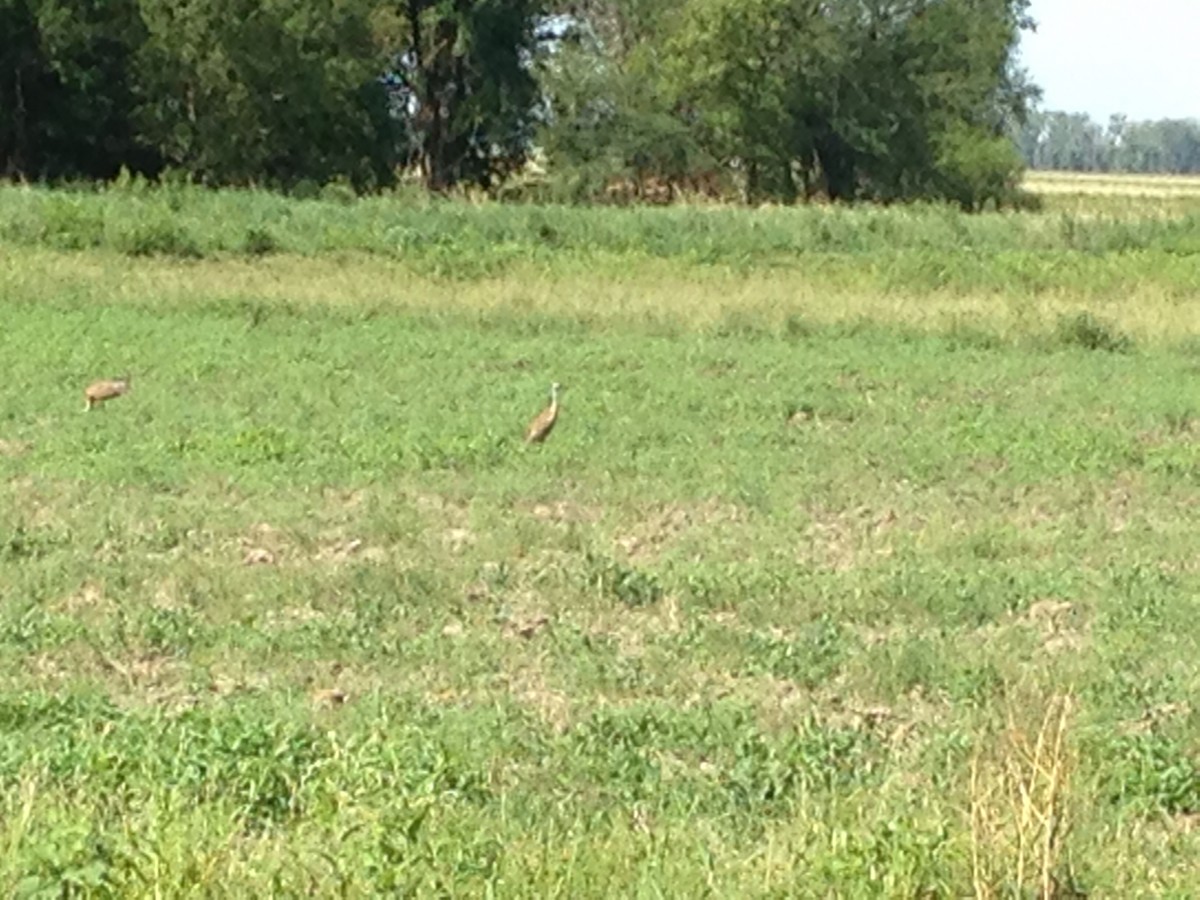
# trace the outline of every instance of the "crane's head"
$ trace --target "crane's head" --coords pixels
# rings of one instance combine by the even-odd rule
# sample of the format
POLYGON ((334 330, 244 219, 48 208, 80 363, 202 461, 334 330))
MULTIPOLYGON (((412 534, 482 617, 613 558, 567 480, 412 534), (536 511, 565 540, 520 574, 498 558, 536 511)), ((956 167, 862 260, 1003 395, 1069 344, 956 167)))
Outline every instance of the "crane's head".
POLYGON ((563 386, 557 382, 553 382, 550 391, 552 396, 556 396, 559 392, 563 390, 563 386))

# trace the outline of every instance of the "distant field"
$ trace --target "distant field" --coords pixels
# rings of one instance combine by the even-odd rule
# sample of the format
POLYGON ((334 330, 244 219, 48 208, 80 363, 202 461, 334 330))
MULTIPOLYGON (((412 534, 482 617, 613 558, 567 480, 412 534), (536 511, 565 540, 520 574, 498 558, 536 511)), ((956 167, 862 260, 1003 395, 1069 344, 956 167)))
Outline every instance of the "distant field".
POLYGON ((1032 171, 1026 175, 1025 183, 1032 191, 1046 193, 1069 193, 1124 194, 1146 197, 1169 196, 1200 197, 1200 176, 1115 173, 1100 173, 1032 171))
POLYGON ((1200 514, 1200 217, 1135 199, 1118 215, 1062 211, 968 217, 948 210, 589 210, 417 203, 403 198, 303 201, 186 189, 73 193, 1 188, 0 202, 0 725, 0 894, 114 896, 1006 897, 1074 887, 1093 897, 1191 897, 1200 878, 1200 670, 1198 518, 1200 514), (566 384, 562 419, 545 445, 526 448, 519 437, 555 379, 566 384), (133 392, 85 416, 82 385, 130 370, 133 392))
POLYGON ((1086 219, 1102 216, 1124 220, 1154 218, 1178 219, 1200 215, 1200 176, 1148 175, 1112 173, 1042 172, 1032 171, 1026 174, 1024 184, 1026 189, 1042 198, 1047 212, 1064 212, 1086 219))

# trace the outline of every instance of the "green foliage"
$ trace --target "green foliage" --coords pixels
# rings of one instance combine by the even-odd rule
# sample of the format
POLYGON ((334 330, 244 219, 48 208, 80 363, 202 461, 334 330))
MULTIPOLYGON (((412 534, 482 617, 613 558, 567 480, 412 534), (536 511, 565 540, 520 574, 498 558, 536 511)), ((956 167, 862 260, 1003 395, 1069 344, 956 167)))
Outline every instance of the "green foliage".
MULTIPOLYGON (((768 198, 792 201, 800 191, 793 173, 798 168, 806 193, 816 175, 818 130, 829 127, 813 120, 828 113, 818 106, 829 87, 824 83, 837 78, 842 53, 832 22, 815 6, 805 12, 788 0, 756 0, 750 3, 720 2, 688 3, 679 26, 670 37, 666 66, 679 97, 688 107, 696 109, 716 155, 725 160, 736 158, 745 171, 745 194, 752 201, 768 198)), ((824 161, 826 188, 837 196, 839 188, 832 159, 824 161)))
POLYGON ((253 226, 247 230, 243 245, 244 252, 253 256, 262 256, 275 252, 280 248, 277 240, 269 229, 253 226))
POLYGON ((1118 738, 1105 752, 1111 757, 1112 767, 1106 771, 1105 783, 1110 801, 1116 804, 1131 805, 1145 811, 1161 811, 1170 815, 1200 813, 1200 764, 1193 746, 1163 734, 1150 732, 1118 738))
POLYGON ((289 186, 304 177, 322 182, 341 175, 360 188, 387 184, 391 178, 391 130, 379 77, 387 55, 377 44, 371 21, 374 3, 304 2, 297 0, 218 0, 184 5, 160 0, 140 0, 140 10, 149 34, 138 52, 139 102, 136 113, 141 140, 156 150, 167 164, 179 167, 206 183, 289 186))
MULTIPOLYGON (((885 293, 940 291, 954 293, 993 292, 1039 298, 1056 291, 1114 299, 1151 284, 1172 296, 1187 297, 1195 275, 1186 247, 1200 240, 1200 215, 1122 219, 1070 212, 1055 216, 978 217, 937 205, 851 210, 806 208, 761 210, 676 208, 585 210, 534 204, 467 206, 447 201, 413 203, 406 197, 315 199, 297 202, 263 191, 213 191, 193 185, 154 184, 132 177, 100 191, 0 190, 0 238, 13 244, 64 249, 114 249, 127 254, 185 258, 347 252, 366 253, 424 276, 474 282, 535 266, 548 266, 559 272, 622 271, 630 261, 657 260, 667 264, 746 274, 802 272, 836 291, 859 287, 885 293)), ((990 339, 961 320, 955 325, 959 341, 985 343, 990 339)), ((732 310, 726 331, 764 331, 761 318, 738 324, 732 310)), ((796 318, 787 327, 799 339, 807 325, 796 318)))
POLYGON ((1191 262, 1173 251, 1196 229, 1195 219, 1052 217, 939 208, 628 210, 399 202, 396 198, 287 200, 272 194, 129 179, 101 193, 0 190, 0 350, 7 384, 0 405, 0 894, 151 896, 806 896, 962 896, 974 889, 978 854, 1004 850, 970 819, 981 798, 1006 811, 1018 785, 995 776, 1034 765, 1023 756, 972 769, 1061 690, 1075 695, 1063 745, 1063 851, 1094 893, 1190 895, 1197 880, 1197 637, 1195 629, 1196 404, 1178 389, 1195 375, 1194 318, 1191 262), (1081 311, 1137 342, 1137 354, 1062 351, 1056 315, 1081 311), (129 255, 123 242, 141 222, 170 222, 206 256, 129 255), (546 444, 526 448, 519 436, 554 379, 568 384, 562 419, 546 444), (132 393, 84 415, 80 387, 129 367, 132 393), (261 231, 273 250, 248 259, 248 238, 261 231), (471 277, 434 272, 462 258, 471 277))
POLYGON ((136 223, 129 231, 122 233, 116 242, 117 248, 132 256, 164 255, 185 258, 200 258, 203 254, 197 242, 174 222, 166 217, 155 219, 149 219, 136 223))
POLYGON ((62 0, 3 0, 0 4, 0 144, 0 176, 24 175, 41 178, 112 178, 122 165, 153 167, 157 161, 141 144, 132 120, 136 89, 135 56, 145 37, 145 29, 138 15, 138 0, 91 0, 69 3, 62 0))
POLYGON ((1122 333, 1111 324, 1086 311, 1061 317, 1058 324, 1058 337, 1064 344, 1077 346, 1090 350, 1098 350, 1110 352, 1129 352, 1134 347, 1134 342, 1130 336, 1122 333))
POLYGON ((1037 110, 1014 134, 1025 161, 1033 168, 1076 171, 1195 174, 1200 172, 1200 120, 1169 120, 1130 122, 1124 115, 1113 115, 1106 126, 1095 122, 1087 114, 1037 110))
POLYGON ((4 172, 52 178, 68 176, 112 177, 121 166, 152 175, 164 165, 178 167, 204 182, 286 186, 305 176, 323 181, 340 174, 361 189, 389 183, 394 150, 383 88, 378 79, 387 57, 371 22, 377 4, 368 2, 311 4, 282 0, 260 3, 226 0, 181 4, 146 0, 76 4, 44 0, 34 4, 7 3, 0 7, 6 75, 0 82, 0 107, 17 111, 0 125, 0 160, 4 172))
POLYGON ((419 169, 429 190, 439 191, 463 182, 489 187, 521 166, 529 150, 539 89, 528 63, 534 49, 534 23, 542 5, 534 0, 461 0, 452 4, 433 0, 407 0, 399 4, 394 63, 400 84, 394 110, 403 125, 402 152, 405 163, 419 169))
POLYGON ((593 555, 586 557, 587 583, 601 596, 607 595, 633 608, 643 607, 657 602, 662 596, 662 587, 654 576, 618 561, 593 555))
POLYGON ((907 7, 866 7, 858 3, 800 4, 787 0, 744 2, 700 0, 687 4, 666 45, 666 66, 676 103, 696 112, 711 153, 742 168, 747 198, 788 201, 820 191, 833 198, 894 200, 921 197, 950 198, 972 210, 1010 191, 1019 163, 1001 126, 1024 113, 1026 94, 1012 73, 1012 56, 1026 3, 1000 0, 983 4, 936 2, 907 7))
POLYGON ((944 196, 958 202, 966 211, 978 211, 990 202, 997 209, 1006 203, 1016 203, 1021 164, 1017 151, 1007 138, 964 126, 953 126, 943 135, 938 157, 938 175, 944 196))
POLYGON ((0 65, 0 101, 16 113, 0 125, 0 157, 6 173, 47 177, 112 175, 122 166, 151 177, 167 167, 206 185, 258 185, 331 199, 390 185, 398 166, 418 174, 429 191, 473 184, 494 191, 524 166, 539 141, 551 184, 529 187, 575 200, 603 198, 668 201, 685 194, 728 195, 736 181, 745 199, 789 202, 821 193, 836 199, 951 199, 972 210, 1011 193, 1014 163, 1003 136, 1032 93, 1011 64, 1017 33, 1025 25, 1026 0, 926 0, 901 6, 839 2, 598 0, 553 17, 559 6, 540 2, 323 0, 232 0, 88 2, 78 11, 56 0, 10 2, 0 8, 8 41, 0 65))
POLYGON ((616 188, 616 196, 622 199, 645 199, 655 187, 666 186, 669 201, 677 190, 696 185, 698 174, 713 170, 716 162, 702 148, 696 131, 663 107, 658 83, 645 72, 619 66, 596 48, 585 44, 566 47, 544 64, 542 84, 549 97, 549 118, 538 134, 549 173, 559 194, 575 201, 606 198, 606 189, 616 188), (626 183, 631 190, 620 191, 626 183))
POLYGON ((789 679, 805 687, 815 687, 834 676, 845 653, 845 636, 836 622, 826 616, 806 625, 796 636, 769 634, 753 634, 748 637, 747 655, 750 661, 749 672, 760 672, 780 678, 789 679))

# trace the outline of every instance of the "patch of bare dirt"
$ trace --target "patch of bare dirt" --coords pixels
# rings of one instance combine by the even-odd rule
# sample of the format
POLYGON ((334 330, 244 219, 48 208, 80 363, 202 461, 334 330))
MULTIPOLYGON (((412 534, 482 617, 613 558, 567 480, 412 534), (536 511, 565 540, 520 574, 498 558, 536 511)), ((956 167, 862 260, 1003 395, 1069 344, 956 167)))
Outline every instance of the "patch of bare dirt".
POLYGON ((1017 622, 1040 633, 1042 641, 1041 646, 1042 651, 1049 654, 1081 651, 1086 644, 1086 624, 1077 605, 1069 601, 1051 597, 1037 600, 1030 605, 1023 614, 1016 618, 1017 622))
POLYGON ((565 500, 538 502, 523 508, 536 519, 558 525, 586 523, 594 523, 600 520, 603 514, 603 509, 596 506, 591 506, 565 500))
MULTIPOLYGON (((26 658, 24 665, 28 673, 43 682, 62 683, 72 674, 72 669, 62 657, 61 650, 34 654, 26 658)), ((78 672, 77 664, 73 671, 78 672)))
POLYGON ((33 446, 32 442, 27 441, 0 439, 0 456, 15 458, 22 456, 29 452, 33 446))
POLYGON ((174 676, 182 669, 179 661, 172 656, 155 653, 138 654, 127 658, 119 658, 111 655, 99 648, 93 646, 93 652, 103 667, 123 679, 129 689, 140 691, 153 691, 170 682, 173 686, 177 680, 174 676))
POLYGON ((249 534, 243 536, 238 540, 243 565, 275 565, 286 555, 287 541, 283 534, 268 523, 262 522, 252 527, 249 534))
POLYGON ((632 562, 644 561, 655 558, 686 533, 696 528, 708 528, 732 525, 745 521, 745 512, 735 504, 713 501, 690 505, 674 504, 659 505, 653 508, 630 529, 614 538, 614 542, 632 562))
POLYGON ((273 565, 277 562, 275 553, 268 549, 259 547, 253 547, 247 550, 243 558, 243 564, 248 566, 257 565, 273 565))
POLYGON ((90 581, 84 583, 78 590, 56 601, 51 607, 53 611, 69 615, 76 615, 97 610, 105 611, 113 608, 114 604, 106 596, 101 585, 90 581))
POLYGON ((816 412, 811 406, 802 406, 791 413, 787 419, 787 424, 791 426, 798 426, 815 421, 816 417, 816 412))
POLYGON ((1174 816, 1171 821, 1176 830, 1186 834, 1190 834, 1196 831, 1200 831, 1200 813, 1182 813, 1174 816))
POLYGON ((361 538, 334 538, 322 544, 313 557, 315 561, 330 564, 340 564, 355 560, 378 564, 387 560, 387 551, 382 547, 367 546, 361 538))
POLYGON ((621 657, 634 658, 643 655, 647 639, 658 635, 679 633, 683 624, 678 596, 667 593, 656 606, 635 611, 624 610, 602 613, 590 623, 587 629, 592 636, 615 641, 621 657))
POLYGON ((367 497, 366 491, 358 489, 349 490, 330 488, 326 488, 323 492, 325 500, 332 505, 346 511, 354 511, 360 509, 367 497))
POLYGON ((852 629, 864 646, 869 647, 879 646, 894 641, 903 639, 907 633, 901 627, 892 625, 884 627, 860 626, 852 626, 852 629))
POLYGON ((1071 602, 1054 598, 1047 598, 1036 601, 1030 605, 1022 617, 1023 621, 1049 631, 1054 631, 1058 629, 1066 618, 1074 611, 1074 606, 1071 602))
POLYGON ((444 521, 454 525, 465 526, 469 510, 467 504, 435 494, 418 494, 413 497, 413 503, 420 512, 427 514, 436 514, 444 521))
POLYGON ((266 523, 260 523, 252 528, 250 533, 239 538, 238 545, 243 565, 249 566, 304 565, 311 562, 330 565, 344 564, 353 560, 378 564, 387 561, 388 555, 386 548, 365 545, 363 539, 336 534, 326 534, 319 538, 315 551, 299 547, 281 531, 266 523))
POLYGON ((1200 438, 1200 417, 1189 416, 1179 417, 1174 420, 1153 428, 1143 430, 1137 434, 1137 442, 1148 449, 1154 449, 1175 444, 1190 444, 1200 438))
POLYGON ((444 545, 454 554, 460 554, 467 548, 475 544, 477 539, 474 533, 469 529, 461 527, 447 529, 442 536, 444 545))
POLYGON ((339 706, 345 704, 349 699, 349 695, 344 691, 335 687, 333 688, 324 688, 314 689, 310 694, 313 704, 319 706, 339 706))
POLYGON ((802 560, 838 572, 849 571, 873 559, 892 555, 895 550, 888 535, 901 528, 916 532, 925 524, 919 520, 903 520, 895 508, 874 509, 863 506, 850 510, 832 510, 819 508, 811 511, 811 522, 805 532, 808 546, 802 546, 799 554, 802 560))
POLYGON ((533 710, 543 722, 560 734, 566 731, 570 725, 572 717, 572 701, 565 692, 551 688, 546 684, 543 673, 536 669, 522 668, 510 676, 508 686, 510 694, 521 704, 533 710))
POLYGON ((510 620, 503 625, 503 633, 510 638, 518 638, 529 640, 536 636, 543 628, 550 624, 551 620, 547 614, 537 614, 530 616, 510 620))
POLYGON ((1177 701, 1158 705, 1145 710, 1139 718, 1124 724, 1123 730, 1128 733, 1145 733, 1160 727, 1166 722, 1187 717, 1192 713, 1192 705, 1185 701, 1177 701))

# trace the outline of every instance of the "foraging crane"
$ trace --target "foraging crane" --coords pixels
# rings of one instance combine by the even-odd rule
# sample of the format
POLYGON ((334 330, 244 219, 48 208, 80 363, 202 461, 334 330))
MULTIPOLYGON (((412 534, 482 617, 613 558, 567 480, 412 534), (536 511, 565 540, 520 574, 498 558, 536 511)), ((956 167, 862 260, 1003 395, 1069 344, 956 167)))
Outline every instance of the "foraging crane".
POLYGON ((558 394, 562 387, 558 382, 551 384, 550 393, 550 404, 532 420, 526 431, 525 438, 526 443, 540 443, 546 439, 555 425, 559 410, 558 394))
POLYGON ((100 380, 92 383, 85 390, 85 412, 90 410, 97 404, 122 395, 128 392, 130 388, 130 375, 125 375, 119 378, 100 380))

